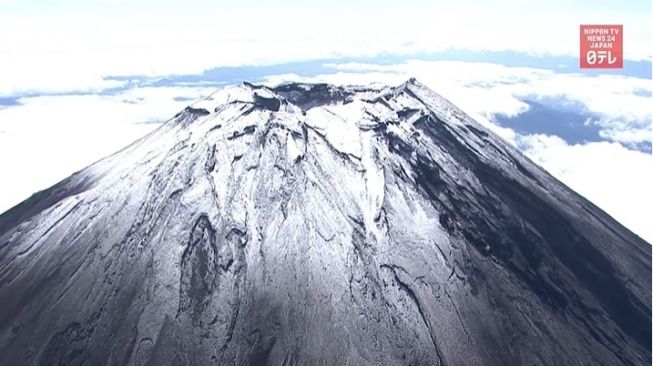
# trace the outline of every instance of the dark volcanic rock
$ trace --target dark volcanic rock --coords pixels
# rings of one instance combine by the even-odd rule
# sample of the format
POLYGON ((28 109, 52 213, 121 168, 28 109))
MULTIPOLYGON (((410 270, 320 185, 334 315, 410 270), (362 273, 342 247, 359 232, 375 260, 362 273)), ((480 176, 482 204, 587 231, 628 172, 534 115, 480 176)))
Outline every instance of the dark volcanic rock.
POLYGON ((255 91, 254 94, 254 101, 255 105, 267 110, 276 112, 280 110, 281 102, 278 98, 272 97, 270 98, 258 95, 255 91))
POLYGON ((310 84, 290 83, 278 86, 272 89, 277 94, 282 96, 295 105, 305 110, 324 105, 346 102, 357 91, 326 84, 310 84))
POLYGON ((149 136, 23 202, 0 217, 0 365, 316 365, 651 365, 651 247, 589 202, 580 197, 437 94, 412 80, 398 87, 382 89, 339 87, 322 84, 288 84, 273 88, 248 84, 225 89, 192 105, 149 136))

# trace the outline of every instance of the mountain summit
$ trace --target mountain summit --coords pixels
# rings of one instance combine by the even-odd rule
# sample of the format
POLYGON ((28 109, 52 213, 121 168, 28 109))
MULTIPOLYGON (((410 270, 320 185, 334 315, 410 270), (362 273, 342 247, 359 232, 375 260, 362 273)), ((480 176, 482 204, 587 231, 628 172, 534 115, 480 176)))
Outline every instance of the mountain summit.
POLYGON ((0 216, 0 365, 612 365, 651 365, 651 246, 551 176, 442 97, 412 79, 397 87, 341 87, 322 84, 286 84, 272 88, 248 84, 228 87, 190 106, 146 137, 34 196, 0 216))

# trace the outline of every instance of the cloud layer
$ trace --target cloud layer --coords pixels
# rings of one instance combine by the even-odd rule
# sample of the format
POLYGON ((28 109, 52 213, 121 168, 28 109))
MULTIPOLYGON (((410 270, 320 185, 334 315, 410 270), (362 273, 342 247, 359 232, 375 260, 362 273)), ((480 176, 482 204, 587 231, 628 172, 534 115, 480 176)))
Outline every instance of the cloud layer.
POLYGON ((145 0, 67 0, 55 1, 37 0, 5 1, 0 12, 0 34, 7 35, 0 44, 0 95, 15 94, 33 91, 82 91, 115 86, 116 82, 105 81, 104 77, 114 75, 143 75, 196 74, 215 66, 256 65, 330 57, 405 54, 456 49, 479 51, 515 51, 541 55, 564 55, 578 57, 578 26, 583 23, 619 23, 624 25, 626 58, 650 60, 653 42, 650 26, 651 2, 642 0, 603 3, 599 7, 591 0, 555 1, 500 0, 491 2, 476 0, 439 2, 422 0, 392 1, 387 0, 329 1, 311 1, 287 0, 282 4, 249 0, 233 2, 198 0, 180 2, 145 0))

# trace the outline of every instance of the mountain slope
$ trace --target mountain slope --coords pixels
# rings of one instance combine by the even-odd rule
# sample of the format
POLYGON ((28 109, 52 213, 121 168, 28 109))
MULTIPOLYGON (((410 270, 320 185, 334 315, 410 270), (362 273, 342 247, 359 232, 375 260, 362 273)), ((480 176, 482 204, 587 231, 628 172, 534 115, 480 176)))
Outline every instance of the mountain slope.
POLYGON ((393 88, 338 87, 327 85, 290 84, 269 88, 248 84, 226 88, 184 110, 157 130, 123 150, 79 172, 0 216, 0 364, 269 365, 510 365, 651 364, 651 247, 589 202, 568 189, 450 103, 414 80, 393 88))

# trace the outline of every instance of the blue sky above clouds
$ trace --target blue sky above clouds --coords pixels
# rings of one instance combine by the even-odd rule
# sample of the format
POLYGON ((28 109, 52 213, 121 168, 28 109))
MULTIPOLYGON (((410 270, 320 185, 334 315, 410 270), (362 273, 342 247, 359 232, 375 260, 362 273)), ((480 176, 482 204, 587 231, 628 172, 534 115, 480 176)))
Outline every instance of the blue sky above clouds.
POLYGON ((653 182, 651 163, 651 58, 653 42, 651 2, 639 0, 626 2, 501 0, 495 1, 282 1, 190 1, 62 0, 58 1, 0 0, 0 119, 0 168, 6 177, 0 190, 0 212, 152 130, 187 104, 225 84, 246 80, 273 84, 290 80, 321 81, 349 84, 376 82, 398 84, 412 75, 457 104, 512 143, 568 185, 580 192, 648 241, 653 241, 653 231, 646 222, 652 202, 649 188, 653 182), (578 70, 578 26, 589 23, 624 24, 626 68, 614 72, 578 70))

